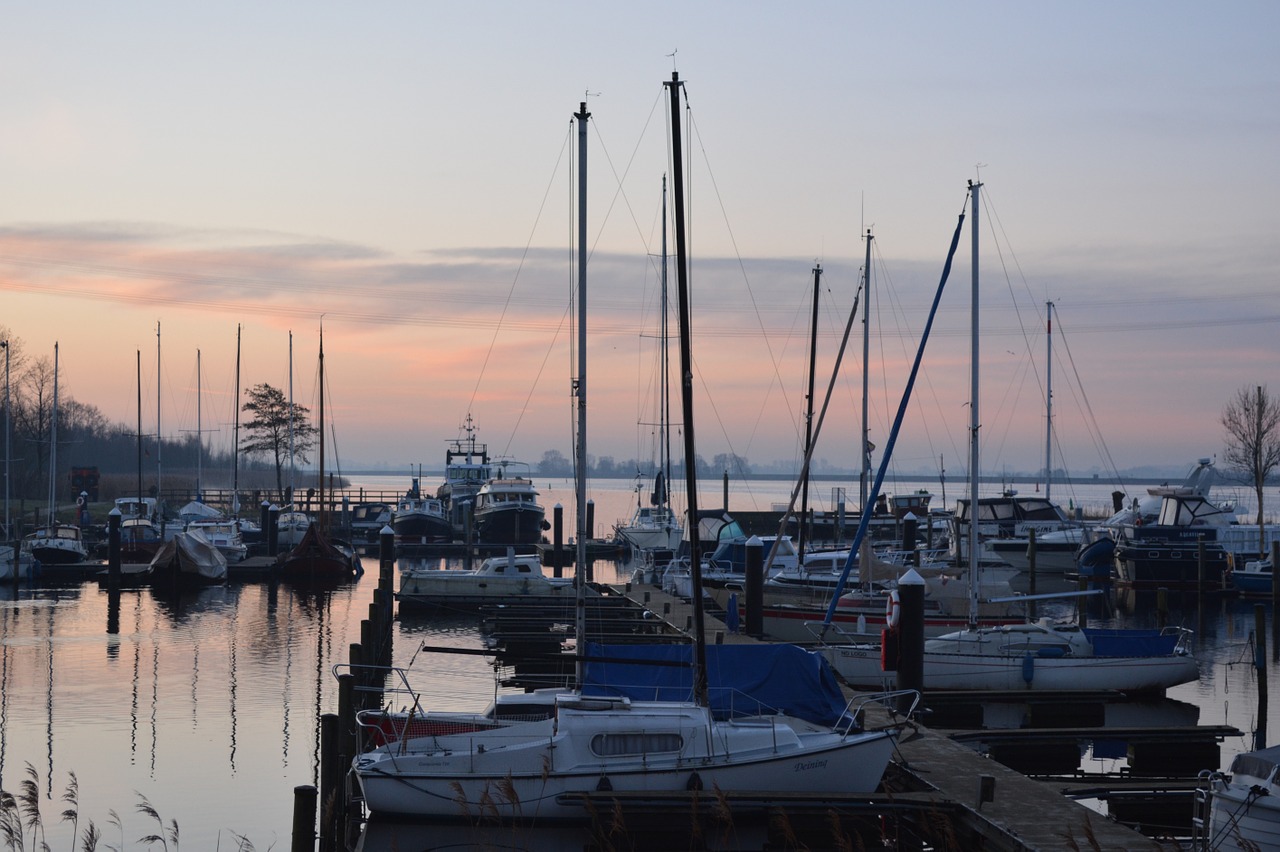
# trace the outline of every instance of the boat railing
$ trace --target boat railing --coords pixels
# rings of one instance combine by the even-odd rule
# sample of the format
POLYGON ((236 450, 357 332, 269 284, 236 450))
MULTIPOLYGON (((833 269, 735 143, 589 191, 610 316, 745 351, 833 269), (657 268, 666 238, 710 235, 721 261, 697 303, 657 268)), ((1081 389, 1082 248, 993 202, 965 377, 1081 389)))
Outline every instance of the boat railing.
POLYGON ((399 667, 346 663, 332 665, 332 671, 335 679, 345 674, 353 675, 353 692, 358 693, 376 693, 383 697, 380 703, 393 705, 401 703, 397 698, 407 699, 403 704, 405 711, 414 715, 420 715, 424 712, 420 700, 420 692, 410 685, 407 670, 399 667))
POLYGON ((873 704, 880 704, 893 716, 900 716, 908 720, 914 715, 922 699, 921 691, 913 689, 905 689, 862 695, 856 695, 847 702, 843 715, 835 727, 836 731, 844 736, 864 730, 862 717, 867 706, 873 704), (905 711, 901 710, 904 698, 909 698, 910 702, 905 711))

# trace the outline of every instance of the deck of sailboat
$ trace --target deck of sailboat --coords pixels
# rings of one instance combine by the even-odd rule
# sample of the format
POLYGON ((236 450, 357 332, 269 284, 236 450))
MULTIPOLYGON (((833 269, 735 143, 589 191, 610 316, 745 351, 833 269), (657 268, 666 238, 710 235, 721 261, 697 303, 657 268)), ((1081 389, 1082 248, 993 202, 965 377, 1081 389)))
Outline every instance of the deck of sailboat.
MULTIPOLYGON (((1056 786, 1036 781, 983 756, 947 735, 919 726, 899 739, 895 760, 882 783, 894 801, 943 805, 961 814, 965 826, 988 849, 1062 849, 1070 837, 1082 848, 1138 850, 1162 848, 1158 843, 1063 796, 1056 786), (995 778, 993 800, 977 804, 979 777, 995 778), (1098 845, 1089 847, 1090 837, 1098 845)), ((694 617, 691 603, 649 586, 625 584, 611 587, 612 594, 626 597, 663 620, 674 631, 689 631, 694 617)), ((733 632, 711 613, 703 615, 709 644, 751 644, 761 641, 742 632, 733 632)), ((865 707, 867 727, 876 728, 897 722, 883 706, 871 701, 865 707)), ((639 810, 657 805, 652 796, 637 796, 632 805, 639 810)), ((801 806, 801 796, 787 801, 788 809, 801 806)), ((814 808, 831 804, 829 797, 814 802, 814 808)), ((846 687, 844 691, 850 698, 858 694, 846 687)), ((672 797, 666 796, 663 804, 670 806, 672 797)))

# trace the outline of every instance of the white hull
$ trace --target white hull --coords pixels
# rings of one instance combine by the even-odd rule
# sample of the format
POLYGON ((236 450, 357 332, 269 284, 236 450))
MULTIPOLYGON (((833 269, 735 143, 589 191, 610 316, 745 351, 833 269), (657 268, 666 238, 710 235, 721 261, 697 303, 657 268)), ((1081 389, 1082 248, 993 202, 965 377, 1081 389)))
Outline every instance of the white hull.
MULTIPOLYGON (((1194 659, 1186 656, 1162 657, 1043 657, 1022 655, 998 657, 926 652, 924 658, 923 687, 927 690, 1068 691, 1116 690, 1128 693, 1159 691, 1198 679, 1198 668, 1194 659)), ((879 646, 832 646, 817 649, 852 687, 878 688, 896 683, 897 673, 882 670, 879 646)))
POLYGON ((1211 788, 1212 802, 1210 816, 1210 849, 1235 851, 1280 849, 1280 800, 1273 796, 1251 796, 1249 789, 1217 779, 1211 788))
POLYGON ((625 540, 637 551, 660 549, 676 550, 680 546, 683 531, 679 526, 667 528, 657 527, 626 526, 617 528, 618 535, 625 540))
POLYGON ((370 812, 422 817, 496 817, 500 819, 582 819, 588 812, 571 794, 613 790, 619 792, 680 792, 696 787, 744 792, 872 792, 877 788, 894 747, 889 732, 841 734, 788 717, 757 717, 729 722, 712 722, 708 710, 693 705, 649 702, 608 709, 577 710, 562 706, 556 719, 482 732, 409 741, 403 752, 395 745, 359 756, 354 766, 370 812))

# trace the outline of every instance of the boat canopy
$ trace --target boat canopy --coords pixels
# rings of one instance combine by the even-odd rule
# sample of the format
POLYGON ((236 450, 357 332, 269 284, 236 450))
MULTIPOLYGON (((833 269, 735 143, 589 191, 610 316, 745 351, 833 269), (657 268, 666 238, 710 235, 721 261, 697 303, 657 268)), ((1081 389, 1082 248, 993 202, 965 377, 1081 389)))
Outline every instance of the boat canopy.
POLYGON ((1280 766, 1280 745, 1240 754, 1234 758, 1231 768, 1232 775, 1246 775, 1261 779, 1270 779, 1280 766))
MULTIPOLYGON (((826 659, 793 645, 711 645, 706 647, 707 673, 711 710, 720 718, 778 712, 823 725, 834 725, 842 718, 847 702, 826 659)), ((686 645, 610 645, 587 643, 585 653, 587 659, 581 691, 585 696, 622 695, 634 700, 687 701, 693 698, 692 646, 686 645)))

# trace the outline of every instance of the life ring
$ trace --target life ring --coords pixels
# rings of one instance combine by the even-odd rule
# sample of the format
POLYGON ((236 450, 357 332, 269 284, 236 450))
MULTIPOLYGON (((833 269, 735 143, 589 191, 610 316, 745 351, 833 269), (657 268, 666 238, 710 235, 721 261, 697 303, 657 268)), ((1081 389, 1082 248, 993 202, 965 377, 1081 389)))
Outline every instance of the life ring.
POLYGON ((897 590, 890 592, 886 602, 886 624, 891 629, 897 628, 901 613, 900 599, 897 590))

